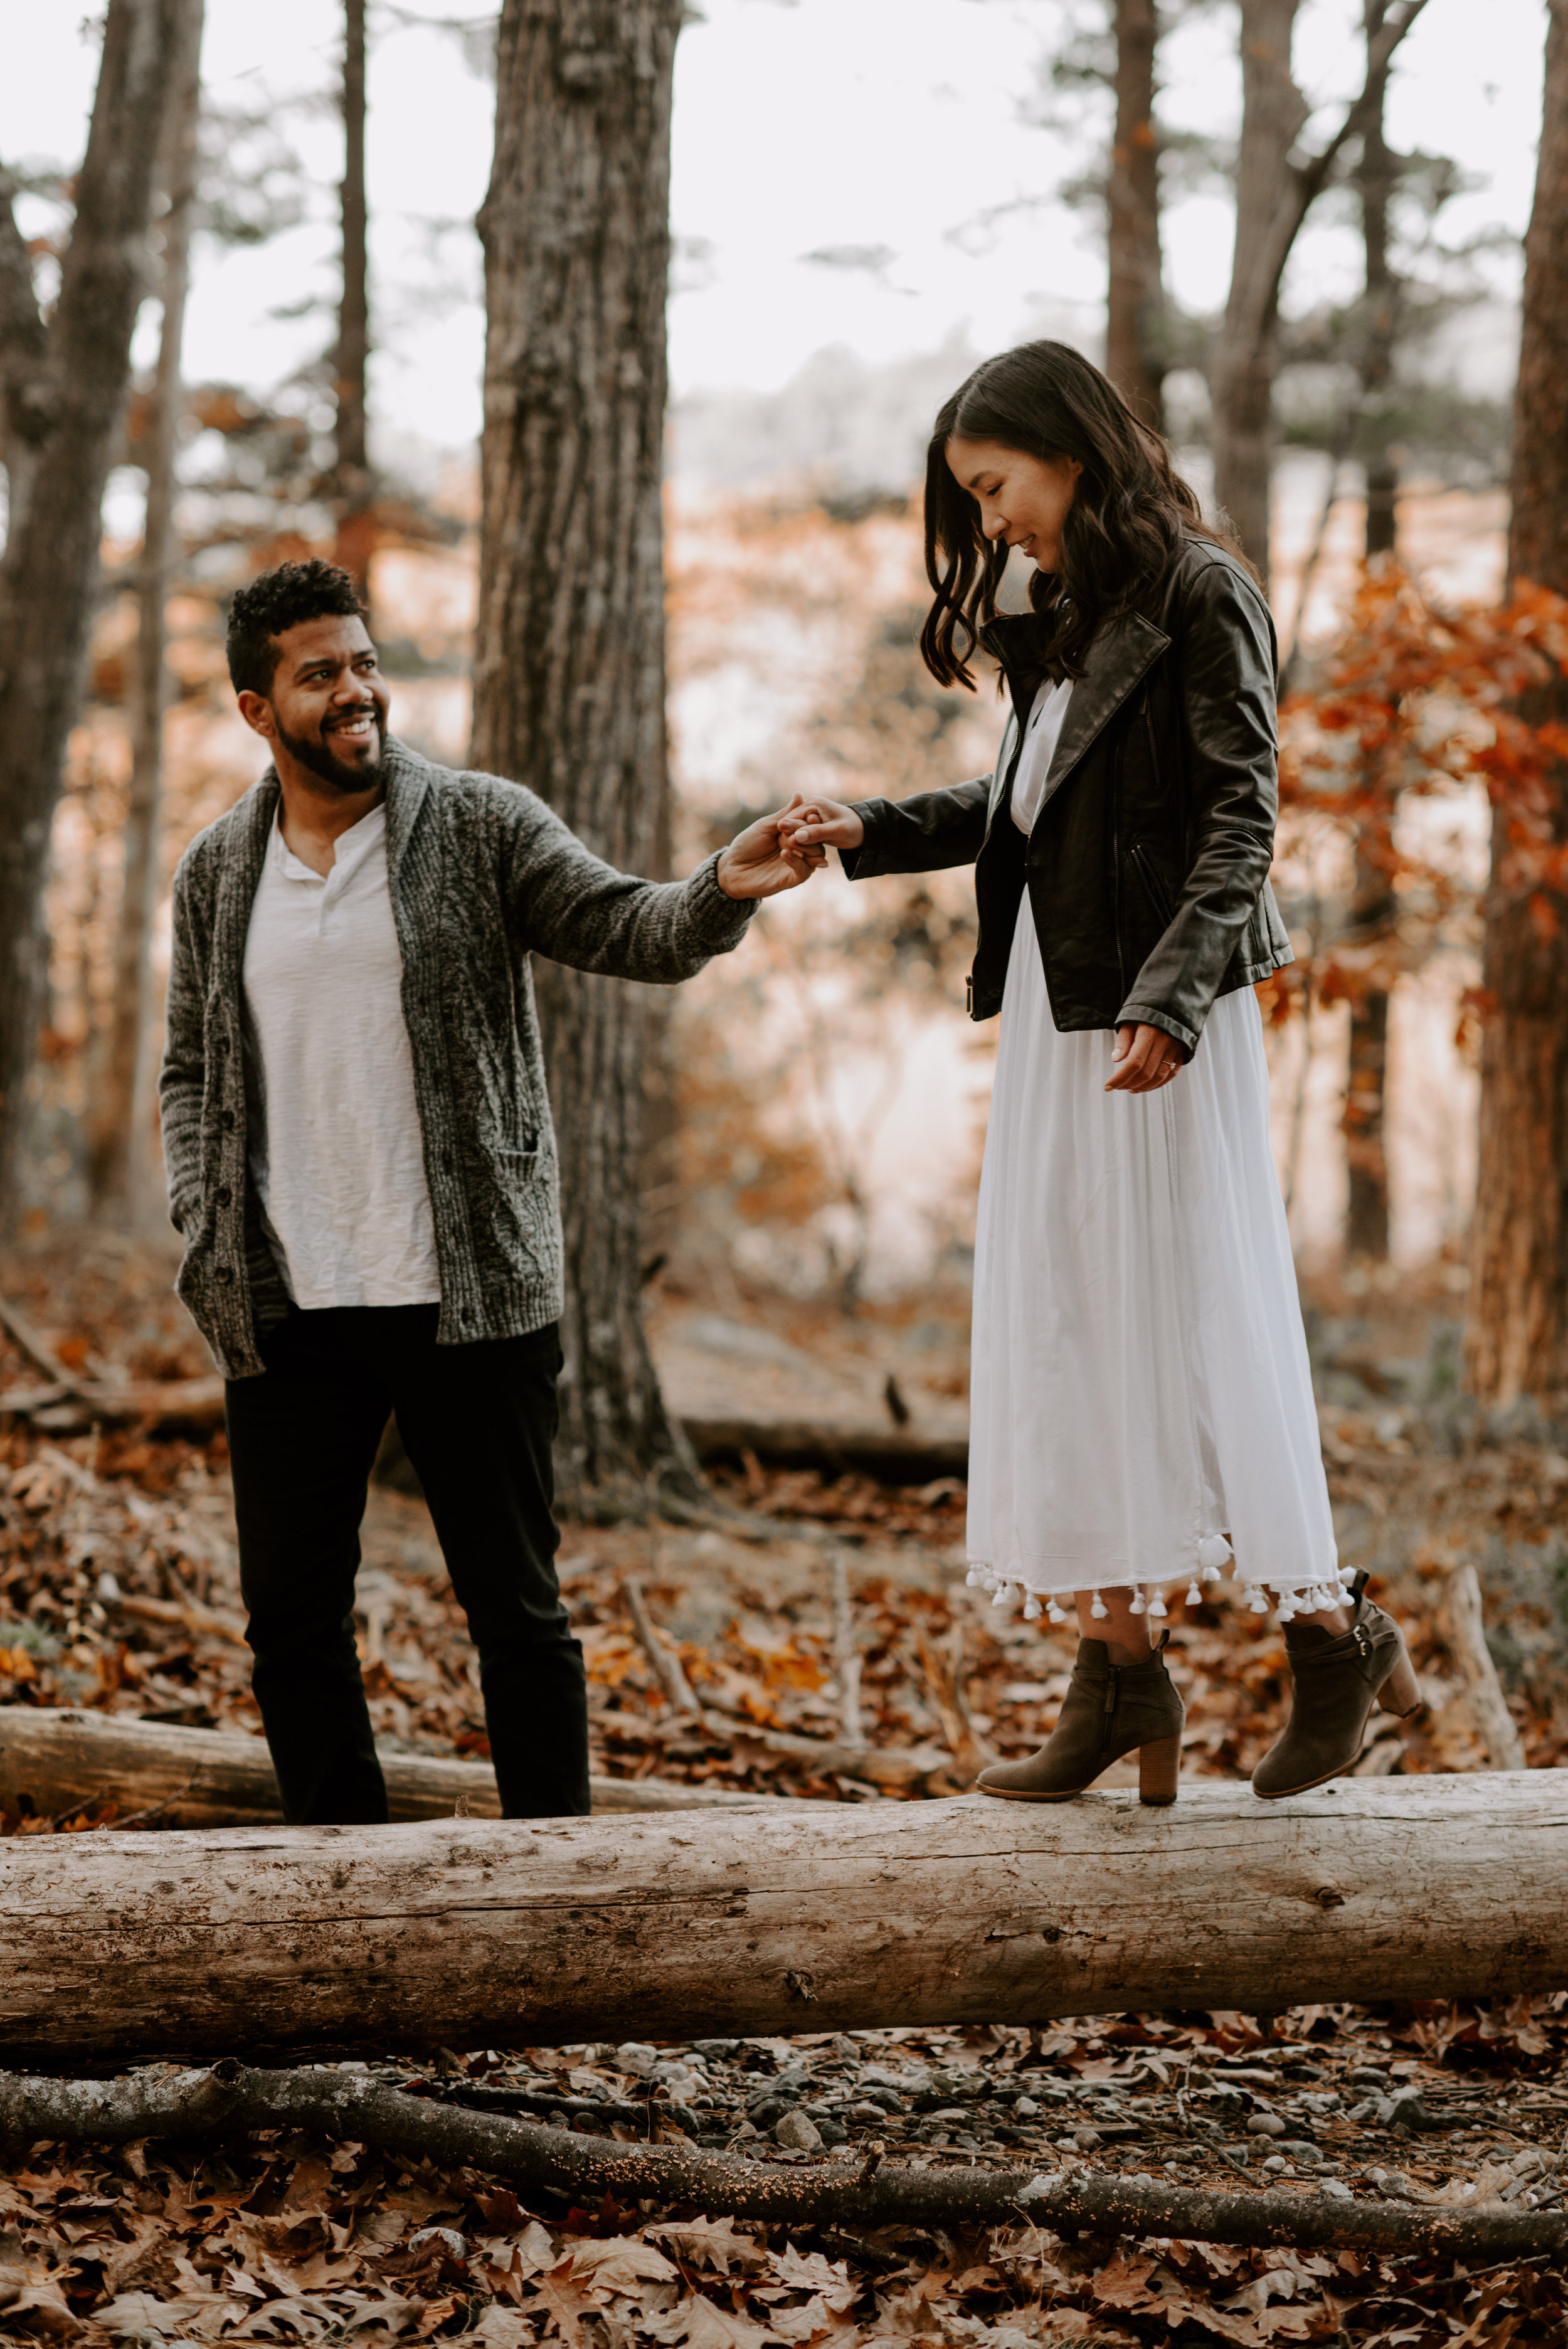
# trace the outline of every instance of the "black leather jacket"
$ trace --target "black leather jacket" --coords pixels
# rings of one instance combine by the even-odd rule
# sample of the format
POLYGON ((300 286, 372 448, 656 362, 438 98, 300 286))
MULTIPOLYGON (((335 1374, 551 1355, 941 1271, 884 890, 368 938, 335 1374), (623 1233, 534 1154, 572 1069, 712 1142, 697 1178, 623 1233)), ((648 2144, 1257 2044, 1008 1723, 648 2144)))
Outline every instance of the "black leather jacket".
POLYGON ((1268 880, 1277 812, 1274 633, 1264 599, 1243 566, 1213 543, 1190 538, 1144 612, 1108 625, 1095 639, 1068 706, 1038 815, 1026 841, 1010 818, 1009 799, 1024 729, 1043 676, 1044 624, 1034 613, 996 618, 981 641, 1000 663, 1014 704, 993 776, 900 802, 860 802, 865 841, 842 861, 851 879, 976 864, 979 934, 969 985, 970 1017, 984 1020, 1000 1009, 1020 895, 1027 883, 1055 1024, 1063 1032, 1146 1022, 1168 1032, 1191 1056, 1215 998, 1262 978, 1294 957, 1268 880))

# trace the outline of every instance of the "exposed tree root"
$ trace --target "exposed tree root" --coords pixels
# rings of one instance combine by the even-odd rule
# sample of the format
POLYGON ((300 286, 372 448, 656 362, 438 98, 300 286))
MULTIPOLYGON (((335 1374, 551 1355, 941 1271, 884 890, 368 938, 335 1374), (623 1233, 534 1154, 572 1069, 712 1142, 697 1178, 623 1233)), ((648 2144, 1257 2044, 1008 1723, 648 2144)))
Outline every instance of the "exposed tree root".
POLYGON ((938 2227, 1032 2222, 1059 2232, 1194 2240, 1256 2247, 1284 2246, 1492 2257, 1560 2254, 1568 2248, 1568 2214, 1360 2202, 1315 2192, 1225 2193, 1138 2183, 1085 2169, 922 2169, 881 2159, 879 2151, 789 2165, 673 2146, 633 2147, 542 2125, 484 2115, 332 2070, 260 2071, 228 2057, 205 2069, 97 2082, 0 2074, 0 2141, 74 2145, 157 2138, 231 2139, 256 2128, 300 2127, 449 2168, 473 2166, 522 2191, 545 2189, 591 2207, 609 2195, 624 2207, 640 2201, 696 2205, 712 2213, 778 2222, 869 2229, 896 2224, 938 2227))

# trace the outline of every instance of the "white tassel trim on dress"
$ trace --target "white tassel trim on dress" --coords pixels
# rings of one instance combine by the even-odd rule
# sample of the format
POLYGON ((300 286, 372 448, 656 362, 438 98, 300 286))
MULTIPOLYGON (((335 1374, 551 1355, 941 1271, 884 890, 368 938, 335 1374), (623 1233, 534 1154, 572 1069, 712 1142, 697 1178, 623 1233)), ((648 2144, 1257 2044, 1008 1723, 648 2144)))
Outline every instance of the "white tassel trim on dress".
MULTIPOLYGON (((1279 1621, 1286 1624, 1298 1613, 1327 1610, 1345 1602, 1353 1577, 1350 1568, 1336 1567, 1333 1576, 1315 1584, 1270 1593, 1265 1585, 1236 1576, 1250 1612, 1266 1614, 1270 1594, 1274 1598, 1279 1621)), ((983 1565, 972 1563, 965 1577, 968 1587, 989 1591, 994 1608, 1006 1607, 1015 1586, 1024 1601, 1024 1619, 1037 1620, 1041 1613, 1040 1598, 1045 1596, 1047 1618, 1055 1625, 1069 1619, 1057 1602, 1060 1593, 1039 1594, 983 1565)), ((1220 1533, 1202 1536, 1197 1546, 1197 1568, 1189 1580, 1185 1597, 1187 1605, 1200 1604, 1202 1597, 1202 1586, 1221 1579, 1221 1569, 1233 1556, 1228 1538, 1220 1533)), ((1161 1619, 1168 1611, 1158 1584, 1134 1588, 1130 1613, 1161 1619)), ((1109 1616, 1099 1588, 1092 1589, 1091 1617, 1100 1620, 1109 1616)))

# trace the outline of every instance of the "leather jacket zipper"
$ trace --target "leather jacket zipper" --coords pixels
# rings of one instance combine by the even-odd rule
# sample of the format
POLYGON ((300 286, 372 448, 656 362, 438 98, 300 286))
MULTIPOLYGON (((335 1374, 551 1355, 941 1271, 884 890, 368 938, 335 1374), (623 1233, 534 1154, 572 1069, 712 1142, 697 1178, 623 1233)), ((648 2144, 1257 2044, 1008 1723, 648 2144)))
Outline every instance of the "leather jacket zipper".
POLYGON ((1143 875, 1150 894, 1163 920, 1168 924, 1174 916, 1170 895, 1163 879, 1140 842, 1135 841, 1130 844, 1130 856, 1143 875))

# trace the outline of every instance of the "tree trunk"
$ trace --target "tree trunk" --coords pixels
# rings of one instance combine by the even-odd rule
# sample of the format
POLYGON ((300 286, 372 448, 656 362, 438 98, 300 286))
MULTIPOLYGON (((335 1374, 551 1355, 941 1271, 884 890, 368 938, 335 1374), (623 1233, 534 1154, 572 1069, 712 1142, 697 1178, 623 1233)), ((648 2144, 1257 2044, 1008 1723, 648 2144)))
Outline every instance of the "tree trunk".
POLYGON ((1364 31, 1369 55, 1366 116, 1355 182, 1361 211, 1364 248, 1364 318, 1360 363, 1360 429, 1367 479, 1366 553, 1369 559, 1396 548, 1398 468, 1391 454, 1392 429, 1389 409, 1393 389, 1400 288, 1388 261, 1389 208, 1397 180, 1397 161, 1386 140, 1385 118, 1389 61, 1377 69, 1370 63, 1372 48, 1388 16, 1388 0, 1364 0, 1364 31))
POLYGON ((1305 214, 1326 183, 1333 162, 1347 139, 1364 131, 1382 103, 1376 86, 1427 0, 1382 0, 1375 30, 1368 23, 1367 82, 1323 148, 1303 162, 1292 160, 1292 150, 1310 111, 1292 76, 1290 46, 1300 0, 1240 0, 1243 109, 1236 175, 1236 221, 1232 284, 1211 367, 1216 500, 1266 582, 1269 554, 1269 483, 1277 307, 1284 271, 1305 214))
POLYGON ((1293 78, 1290 52, 1299 0, 1241 0, 1241 38, 1243 108, 1236 171, 1236 214, 1233 269, 1225 315, 1216 343, 1212 375, 1216 502, 1266 581, 1269 563, 1269 494, 1273 429, 1272 405, 1278 292, 1289 243, 1281 253, 1282 214, 1288 211, 1291 184, 1290 155, 1309 110, 1293 78))
POLYGON ((1159 143, 1153 119, 1158 20, 1154 0, 1116 0, 1116 119, 1108 189, 1109 256, 1107 373, 1144 421, 1160 429, 1164 361, 1163 307, 1159 199, 1159 143))
MULTIPOLYGON (((1388 1182, 1385 1134, 1389 993, 1375 982, 1352 997, 1347 1089, 1342 1124, 1346 1150, 1349 1196, 1345 1246, 1351 1256, 1383 1262, 1388 1256, 1388 1182)), ((1376 949, 1387 937, 1398 909, 1390 878, 1392 846, 1387 808, 1376 805, 1364 816, 1357 847, 1349 937, 1358 945, 1376 949)))
MULTIPOLYGON (((505 0, 499 33, 497 137, 491 183, 480 215, 488 305, 480 603, 475 648, 473 763, 533 787, 595 852, 624 870, 650 870, 666 798, 662 512, 671 83, 682 0, 505 0)), ((699 1488, 689 1449, 665 1413, 642 1328, 640 1206, 644 1010, 624 983, 544 965, 535 976, 560 1154, 567 1278, 559 1474, 565 1506, 588 1510, 645 1508, 652 1488, 694 1495, 699 1488)))
POLYGON ((136 571, 137 642, 129 671, 128 710, 132 764, 124 831, 121 902, 116 934, 110 1019, 88 1118, 89 1173, 95 1206, 122 1217, 134 1216, 151 1152, 151 1092, 149 1060, 150 948, 159 886, 159 831, 163 723, 169 690, 165 613, 172 544, 178 441, 182 411, 181 354, 197 167, 203 0, 188 0, 183 22, 184 48, 175 65, 167 99, 161 181, 168 196, 160 290, 162 312, 160 350, 145 426, 147 492, 143 543, 136 571))
POLYGON ((108 0, 100 68, 70 243, 63 260, 59 295, 47 330, 43 370, 23 397, 36 434, 27 493, 11 526, 0 579, 0 1220, 14 1205, 39 999, 42 892, 69 730, 76 718, 98 573, 101 494, 119 436, 129 376, 130 341, 146 279, 148 223, 165 94, 181 47, 188 0, 108 0))
POLYGON ((248 2051, 533 2044, 997 2022, 1164 2008, 1264 2011, 1311 2001, 1495 1997, 1562 1986, 1568 1826, 1552 1771, 1339 1781, 1285 1805, 1260 1805, 1243 1783, 1196 1782, 1172 1809, 1144 1811, 1130 1793, 1092 1794, 1064 1806, 959 1800, 592 1820, 429 1822, 390 1827, 228 1829, 187 1836, 108 1832, 8 1838, 0 1848, 0 2057, 15 2064, 248 2051))
MULTIPOLYGON (((1501 812, 1494 823, 1492 874, 1486 905, 1482 981, 1492 1006, 1483 1033, 1477 1195, 1466 1352, 1470 1384, 1480 1400, 1501 1407, 1531 1395, 1552 1406, 1568 1392, 1568 904, 1560 894, 1548 897, 1549 923, 1536 918, 1534 888, 1515 886, 1509 873, 1506 816, 1501 812)), ((1568 595, 1568 0, 1549 0, 1542 136, 1526 254, 1519 378, 1515 401, 1509 555, 1511 575, 1568 595)), ((1568 723, 1568 681, 1559 679, 1531 698, 1530 719, 1568 723)), ((1568 770, 1558 770, 1556 836, 1568 840, 1568 770)))
POLYGON ((345 134, 345 171, 341 188, 342 285, 335 374, 335 492, 338 512, 335 560, 351 575, 362 600, 368 602, 370 560, 375 543, 372 485, 367 447, 366 378, 369 346, 367 230, 366 180, 366 0, 345 0, 345 51, 341 98, 345 134))
MULTIPOLYGON (((1395 173, 1383 124, 1389 67, 1367 73, 1368 112, 1355 182, 1361 207, 1365 254, 1364 316, 1360 365, 1360 425, 1367 483, 1365 549, 1367 559, 1395 551, 1397 471, 1390 451, 1389 402, 1393 381, 1398 290, 1388 260, 1388 214, 1395 173)), ((1388 1256, 1389 1203, 1385 1133, 1389 993, 1375 984, 1352 998, 1347 1098, 1344 1120, 1349 1185, 1346 1245, 1349 1255, 1381 1262, 1388 1256)), ((1374 946, 1387 937, 1398 910, 1390 881, 1392 846, 1387 808, 1378 802, 1357 843, 1352 923, 1358 942, 1374 946)), ((1364 28, 1369 50, 1387 15, 1387 0, 1365 0, 1364 28)))

